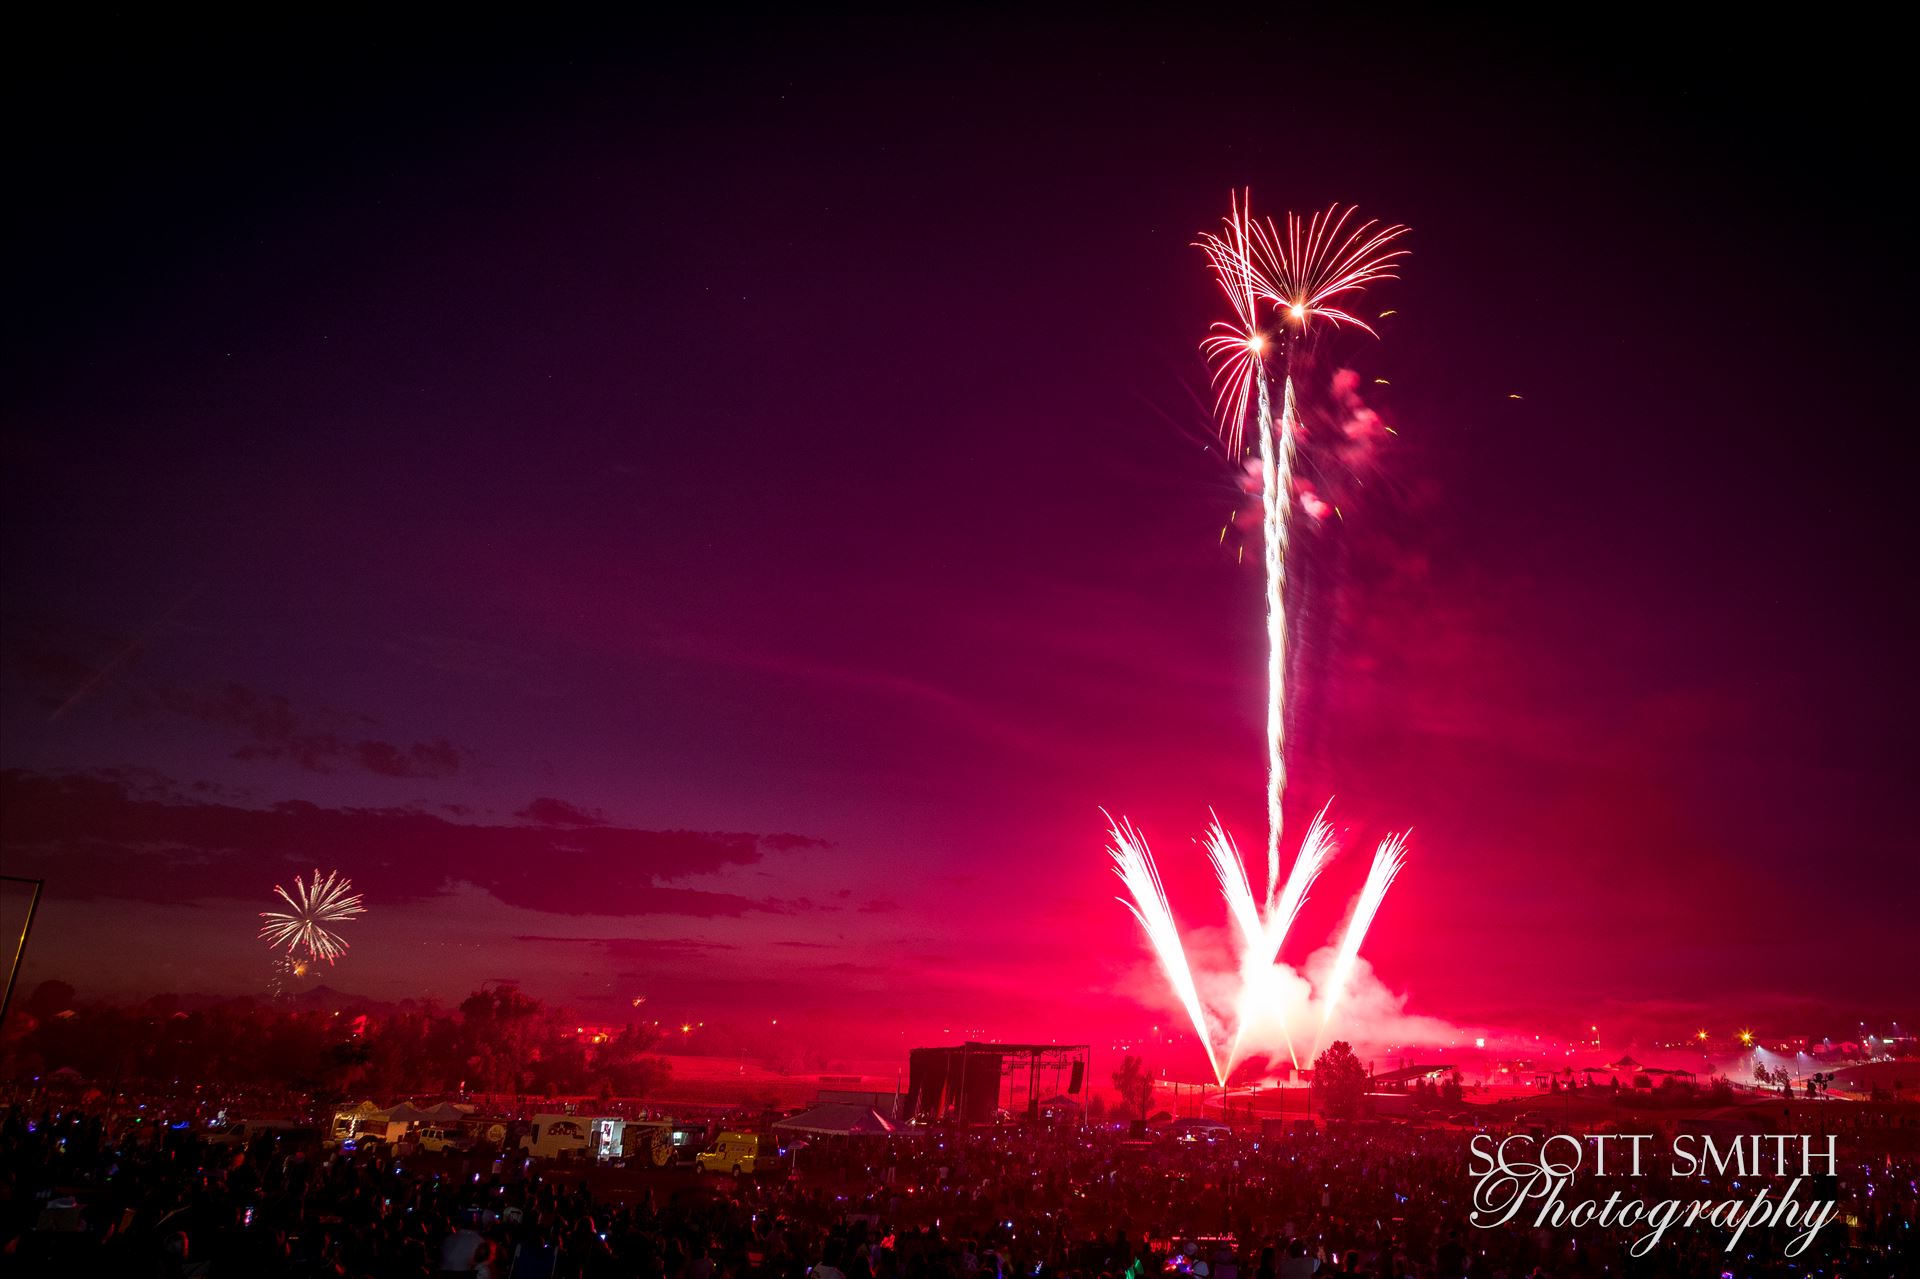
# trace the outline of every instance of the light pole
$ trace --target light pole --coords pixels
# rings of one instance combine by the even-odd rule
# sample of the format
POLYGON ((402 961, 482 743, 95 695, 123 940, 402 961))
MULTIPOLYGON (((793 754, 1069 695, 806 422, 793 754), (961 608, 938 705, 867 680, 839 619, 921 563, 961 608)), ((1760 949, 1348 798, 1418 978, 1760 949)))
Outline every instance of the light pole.
POLYGON ((19 972, 22 966, 31 930, 45 881, 13 876, 0 876, 1 881, 31 885, 31 893, 27 911, 10 969, 6 984, 4 997, 0 999, 0 1028, 4 1027, 11 1004, 19 972))

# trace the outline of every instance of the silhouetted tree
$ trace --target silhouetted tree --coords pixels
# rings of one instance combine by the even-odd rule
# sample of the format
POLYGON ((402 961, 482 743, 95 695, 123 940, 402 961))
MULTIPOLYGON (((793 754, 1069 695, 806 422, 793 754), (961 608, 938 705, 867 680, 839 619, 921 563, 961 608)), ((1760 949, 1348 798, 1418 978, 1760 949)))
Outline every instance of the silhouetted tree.
POLYGON ((72 1008, 74 1003, 76 992, 73 986, 63 981, 55 980, 45 980, 37 984, 24 1003, 24 1010, 37 1021, 44 1021, 72 1008))
POLYGON ((515 987, 504 985, 474 993, 460 1004, 468 1060, 487 1092, 507 1092, 518 1097, 527 1082, 526 1067, 537 1051, 539 1024, 544 1008, 541 1002, 521 994, 515 987))
POLYGON ((1121 1068, 1112 1074, 1112 1082, 1120 1098, 1119 1107, 1124 1113, 1143 1120, 1148 1116, 1151 1104, 1154 1082, 1139 1056, 1128 1055, 1123 1057, 1121 1068))
POLYGON ((1359 1114, 1364 1097, 1367 1079, 1366 1070, 1346 1041, 1335 1041, 1319 1055, 1315 1062, 1313 1082, 1317 1103, 1332 1119, 1351 1119, 1359 1114))

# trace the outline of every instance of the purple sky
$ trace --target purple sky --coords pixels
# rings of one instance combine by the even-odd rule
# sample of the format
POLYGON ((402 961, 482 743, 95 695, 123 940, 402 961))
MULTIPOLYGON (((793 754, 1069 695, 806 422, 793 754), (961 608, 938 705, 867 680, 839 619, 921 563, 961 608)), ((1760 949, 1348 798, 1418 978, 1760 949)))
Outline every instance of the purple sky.
MULTIPOLYGON (((333 38, 225 55, 57 57, 39 73, 6 355, 4 840, 7 871, 50 879, 29 971, 100 991, 264 989, 253 921, 276 881, 316 865, 349 873, 371 904, 331 985, 452 1000, 492 976, 611 1016, 639 994, 671 1016, 808 1017, 881 1042, 966 1030, 1075 1037, 1163 1015, 1102 855, 1101 804, 1147 828, 1183 920, 1220 923, 1193 835, 1213 805, 1254 849, 1261 817, 1259 577, 1219 530, 1245 499, 1208 438, 1203 331, 1219 312, 1193 241, 1243 184, 1267 212, 1344 200, 1414 228, 1406 277, 1369 295, 1383 337, 1329 342, 1306 389, 1318 465, 1346 415, 1330 387, 1342 367, 1392 430, 1326 473, 1343 518, 1305 531, 1294 828, 1329 795, 1353 845, 1412 826, 1414 855, 1366 951, 1410 1010, 1473 1026, 1751 1022, 1834 1031, 1912 1008, 1914 616, 1898 373, 1908 343, 1881 78, 1865 67, 1782 91, 1769 50, 1601 33, 1580 61, 1525 32, 1470 46, 1446 32, 1199 31, 1141 20, 1114 26, 739 26, 583 41, 477 37, 470 46, 333 38)), ((1366 865, 1350 850, 1308 909, 1303 950, 1334 934, 1366 865)))

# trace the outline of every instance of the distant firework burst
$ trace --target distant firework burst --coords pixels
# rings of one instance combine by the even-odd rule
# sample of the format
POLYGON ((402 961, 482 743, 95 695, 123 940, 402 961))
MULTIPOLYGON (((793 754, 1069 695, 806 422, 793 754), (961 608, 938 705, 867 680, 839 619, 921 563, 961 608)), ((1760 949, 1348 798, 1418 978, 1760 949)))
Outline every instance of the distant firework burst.
POLYGON ((316 868, 310 882, 294 877, 292 891, 277 885, 274 891, 288 909, 260 912, 263 924, 258 935, 276 949, 284 949, 288 959, 299 968, 323 960, 331 966, 349 946, 333 929, 365 914, 362 897, 352 891, 352 882, 334 871, 323 877, 316 868))
POLYGON ((283 998, 290 994, 295 983, 307 976, 311 968, 310 960, 279 952, 272 961, 269 982, 269 994, 275 998, 283 998))
MULTIPOLYGON (((1286 591, 1289 541, 1294 500, 1293 457, 1299 426, 1291 359, 1317 321, 1375 331, 1350 309, 1367 284, 1395 277, 1406 250, 1396 247, 1407 227, 1355 220, 1354 211, 1336 205, 1304 219, 1289 213, 1284 232, 1274 221, 1254 218, 1248 193, 1234 197, 1220 233, 1203 233, 1197 243, 1233 314, 1215 323, 1201 345, 1212 371, 1218 432, 1230 457, 1259 456, 1268 652, 1267 726, 1267 874, 1264 896, 1256 898, 1240 852, 1216 817, 1204 841, 1232 921, 1241 962, 1226 1054, 1218 1054, 1184 947, 1144 838, 1123 819, 1109 827, 1114 868, 1132 899, 1122 898, 1146 933, 1172 989, 1189 1015, 1217 1078, 1223 1085, 1246 1050, 1245 1031, 1257 1019, 1277 1020, 1289 1056, 1299 1065, 1288 1023, 1291 999, 1272 978, 1279 954, 1313 883, 1336 851, 1324 808, 1314 820, 1284 881, 1280 873, 1283 802, 1286 784, 1287 638, 1286 591), (1280 416, 1275 421, 1271 361, 1280 369, 1280 416)), ((1382 842, 1321 999, 1323 1036, 1352 973, 1369 926, 1406 856, 1404 835, 1382 842)))

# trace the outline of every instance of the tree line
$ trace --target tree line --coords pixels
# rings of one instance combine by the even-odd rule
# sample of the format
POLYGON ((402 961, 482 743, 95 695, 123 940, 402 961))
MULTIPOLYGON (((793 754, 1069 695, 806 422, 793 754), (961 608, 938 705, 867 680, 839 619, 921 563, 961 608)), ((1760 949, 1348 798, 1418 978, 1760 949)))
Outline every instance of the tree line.
POLYGON ((646 1096, 669 1080, 672 1068, 658 1053, 661 1036, 652 1025, 630 1024, 600 1036, 581 1035, 572 1014, 504 984, 474 992, 452 1010, 430 1007, 389 1012, 316 1008, 241 998, 189 1010, 167 995, 134 1004, 78 1000, 71 985, 52 981, 42 983, 11 1011, 0 1051, 0 1073, 13 1082, 62 1082, 114 1091, 171 1091, 196 1084, 302 1092, 322 1098, 428 1096, 467 1093, 508 1097, 565 1095, 646 1096))

